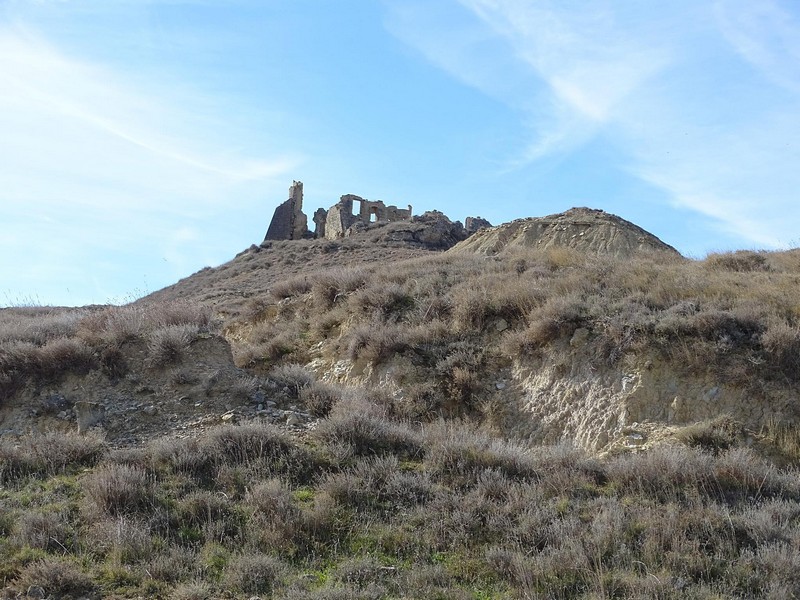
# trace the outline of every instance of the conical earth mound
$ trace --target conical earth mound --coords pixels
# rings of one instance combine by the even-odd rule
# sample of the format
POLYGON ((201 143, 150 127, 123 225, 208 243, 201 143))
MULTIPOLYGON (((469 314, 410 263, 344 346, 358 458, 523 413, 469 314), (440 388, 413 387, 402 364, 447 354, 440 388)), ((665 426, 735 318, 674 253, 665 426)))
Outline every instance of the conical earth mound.
POLYGON ((599 210, 587 208, 573 208, 565 212, 543 217, 519 219, 496 227, 481 230, 453 248, 449 252, 471 252, 490 255, 498 254, 505 250, 523 247, 545 249, 556 247, 565 247, 593 254, 604 254, 620 257, 626 257, 642 251, 661 251, 678 254, 675 249, 640 227, 615 215, 599 210))

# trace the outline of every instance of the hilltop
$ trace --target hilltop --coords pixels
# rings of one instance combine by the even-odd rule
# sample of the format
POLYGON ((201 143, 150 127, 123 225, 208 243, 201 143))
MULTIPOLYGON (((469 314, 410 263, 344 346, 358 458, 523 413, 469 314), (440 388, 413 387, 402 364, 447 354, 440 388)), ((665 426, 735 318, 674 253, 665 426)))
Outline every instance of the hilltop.
POLYGON ((643 251, 667 252, 677 254, 676 250, 645 230, 617 216, 599 210, 582 207, 571 209, 565 212, 544 217, 521 219, 492 228, 484 228, 452 250, 494 254, 519 248, 535 248, 541 250, 552 248, 571 248, 583 253, 619 257, 627 257, 643 251))

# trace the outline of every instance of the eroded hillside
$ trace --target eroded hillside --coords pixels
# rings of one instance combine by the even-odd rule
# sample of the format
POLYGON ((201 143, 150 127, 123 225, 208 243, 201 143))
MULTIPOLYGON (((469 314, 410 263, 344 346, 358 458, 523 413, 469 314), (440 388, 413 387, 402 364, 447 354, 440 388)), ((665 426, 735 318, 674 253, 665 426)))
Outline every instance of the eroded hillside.
MULTIPOLYGON (((800 281, 800 258, 797 252, 719 254, 702 261, 687 260, 642 230, 606 213, 578 209, 543 219, 567 235, 573 225, 589 234, 548 238, 545 244, 509 225, 479 232, 450 252, 433 251, 447 232, 447 218, 377 227, 342 241, 284 241, 251 248, 223 267, 205 270, 129 307, 88 312, 40 338, 10 335, 4 350, 4 390, 28 411, 14 412, 14 423, 22 423, 30 408, 64 395, 69 403, 88 402, 107 415, 118 414, 120 404, 170 415, 168 419, 152 420, 168 429, 196 408, 214 406, 216 417, 232 412, 249 417, 263 416, 265 397, 287 387, 275 381, 279 368, 303 372, 303 384, 370 391, 398 418, 426 422, 449 416, 475 419, 498 432, 539 443, 571 442, 593 452, 644 446, 698 422, 730 417, 751 432, 796 422, 800 333, 795 289, 800 281), (161 310, 184 310, 207 311, 200 326, 174 318, 129 331, 131 321, 161 310), (198 334, 214 340, 213 328, 231 345, 212 366, 195 373, 204 360, 198 334), (39 357, 61 351, 72 375, 56 377, 40 365, 57 359, 39 357), (596 243, 603 236, 617 241, 626 252, 603 253, 596 243), (166 342, 178 348, 161 362, 147 357, 166 342), (116 355, 125 357, 125 375, 115 375, 106 362, 116 355), (479 249, 491 238, 498 254, 486 255, 479 249), (105 313, 107 331, 91 333, 105 313), (499 252, 498 238, 508 242, 499 252)), ((313 419, 309 409, 283 395, 278 410, 296 410, 302 423, 313 419)), ((330 404, 341 392, 326 391, 330 404)))
POLYGON ((0 598, 162 598, 176 600, 267 597, 298 600, 439 598, 443 599, 796 597, 800 592, 800 494, 797 384, 800 380, 800 252, 737 252, 688 261, 670 249, 637 248, 623 257, 559 238, 543 245, 523 235, 497 252, 433 250, 429 223, 371 228, 338 242, 289 241, 251 248, 218 269, 208 269, 130 306, 71 309, 21 308, 0 311, 0 598))

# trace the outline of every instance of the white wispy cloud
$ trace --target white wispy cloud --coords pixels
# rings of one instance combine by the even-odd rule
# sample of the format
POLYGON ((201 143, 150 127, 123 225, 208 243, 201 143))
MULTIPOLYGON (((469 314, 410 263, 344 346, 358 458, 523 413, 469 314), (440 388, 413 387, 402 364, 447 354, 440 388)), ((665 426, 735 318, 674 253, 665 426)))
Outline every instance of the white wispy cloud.
POLYGON ((796 10, 778 1, 719 0, 708 4, 676 0, 658 5, 602 2, 589 5, 542 0, 461 0, 443 3, 474 18, 460 17, 469 27, 447 26, 446 40, 457 40, 447 51, 418 24, 430 21, 422 6, 404 21, 393 14, 394 32, 456 77, 517 109, 530 134, 530 144, 509 162, 515 169, 575 150, 601 134, 614 140, 629 158, 627 164, 614 166, 665 191, 676 206, 686 207, 717 220, 719 227, 757 245, 778 246, 795 241, 800 218, 794 216, 795 190, 800 189, 800 174, 796 168, 800 150, 795 142, 800 131, 800 34, 796 10), (495 61, 496 69, 472 69, 468 58, 476 52, 475 39, 496 38, 480 46, 493 52, 483 63, 495 61), (528 83, 504 90, 526 94, 527 98, 493 93, 495 81, 521 75, 528 83), (462 60, 452 60, 453 46, 462 60), (515 69, 504 68, 512 60, 515 69))
POLYGON ((0 26, 0 176, 0 213, 4 235, 0 236, 0 251, 6 256, 23 256, 38 267, 15 266, 13 261, 2 261, 0 279, 12 289, 46 289, 55 283, 65 289, 70 279, 87 279, 107 270, 109 278, 97 290, 98 297, 76 299, 76 303, 105 301, 100 295, 113 288, 114 269, 102 257, 117 256, 117 270, 125 269, 139 259, 154 262, 155 279, 184 275, 199 258, 215 254, 211 247, 226 240, 209 232, 235 198, 241 210, 264 196, 264 188, 279 181, 283 189, 287 173, 303 159, 292 153, 254 153, 241 150, 243 130, 225 117, 225 109, 198 92, 195 96, 177 81, 174 89, 158 83, 147 86, 145 77, 136 78, 93 59, 70 57, 43 36, 15 25, 0 26), (202 221, 205 231, 186 235, 202 221))

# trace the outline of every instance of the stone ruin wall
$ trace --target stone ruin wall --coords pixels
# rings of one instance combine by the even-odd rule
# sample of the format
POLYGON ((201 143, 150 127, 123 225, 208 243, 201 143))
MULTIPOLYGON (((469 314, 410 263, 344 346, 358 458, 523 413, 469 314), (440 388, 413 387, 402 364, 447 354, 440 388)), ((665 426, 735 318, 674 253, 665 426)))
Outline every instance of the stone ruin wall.
POLYGON ((302 210, 303 196, 303 183, 294 180, 289 189, 289 198, 276 208, 264 240, 284 240, 301 239, 308 237, 307 218, 302 210))
POLYGON ((352 226, 357 223, 368 224, 372 222, 386 222, 411 220, 413 213, 411 205, 406 209, 401 209, 395 206, 387 206, 381 201, 370 201, 355 195, 349 194, 341 197, 339 202, 330 208, 327 212, 325 221, 322 225, 322 233, 317 229, 317 237, 323 237, 327 239, 336 239, 344 237, 352 226), (359 211, 357 215, 353 213, 353 202, 359 202, 359 211))
MULTIPOLYGON (((310 238, 339 239, 345 237, 353 225, 360 224, 366 225, 376 222, 410 221, 414 217, 411 204, 405 210, 392 205, 388 206, 382 201, 371 201, 352 194, 343 195, 338 202, 327 210, 320 208, 313 214, 314 232, 308 231, 308 220, 302 210, 303 198, 303 182, 294 181, 289 189, 289 199, 276 208, 266 235, 265 240, 292 240, 310 238), (359 203, 357 215, 353 211, 355 202, 359 203)), ((466 231, 471 234, 484 227, 492 227, 489 222, 479 217, 467 217, 466 222, 466 231)))

